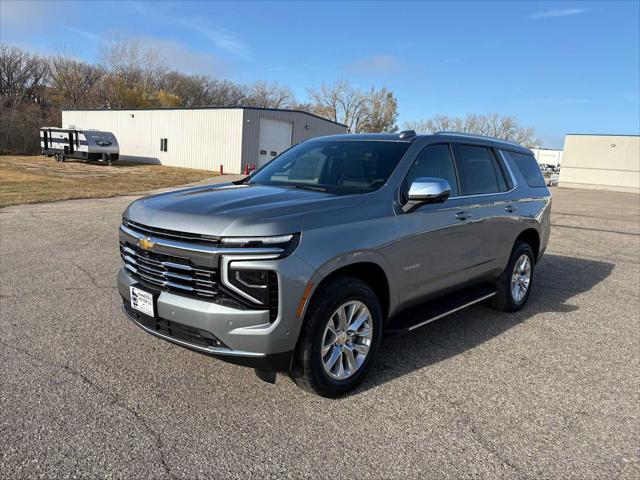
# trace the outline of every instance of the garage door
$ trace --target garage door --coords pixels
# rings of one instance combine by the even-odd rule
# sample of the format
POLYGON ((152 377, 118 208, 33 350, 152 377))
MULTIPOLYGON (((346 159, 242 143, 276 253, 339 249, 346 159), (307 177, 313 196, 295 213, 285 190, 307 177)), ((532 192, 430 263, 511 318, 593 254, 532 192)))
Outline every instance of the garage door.
POLYGON ((259 146, 258 165, 259 167, 270 161, 274 157, 291 146, 292 130, 292 123, 284 121, 269 119, 265 118, 261 118, 259 132, 259 146))

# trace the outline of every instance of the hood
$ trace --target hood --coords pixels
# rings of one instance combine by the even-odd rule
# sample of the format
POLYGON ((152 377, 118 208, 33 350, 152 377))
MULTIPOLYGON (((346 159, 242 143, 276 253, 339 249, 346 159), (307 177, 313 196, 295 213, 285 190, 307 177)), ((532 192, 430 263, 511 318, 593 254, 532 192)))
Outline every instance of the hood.
POLYGON ((172 230, 218 236, 255 236, 278 235, 300 232, 302 228, 302 215, 310 211, 337 210, 362 204, 364 200, 363 195, 336 196, 328 193, 275 186, 222 184, 213 186, 196 187, 150 196, 133 202, 125 212, 125 216, 131 220, 145 225, 172 230))

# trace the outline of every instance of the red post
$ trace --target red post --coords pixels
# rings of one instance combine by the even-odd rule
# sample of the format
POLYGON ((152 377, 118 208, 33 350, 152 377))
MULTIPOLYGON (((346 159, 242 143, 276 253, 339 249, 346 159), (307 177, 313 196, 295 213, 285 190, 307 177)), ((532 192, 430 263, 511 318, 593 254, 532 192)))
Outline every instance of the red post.
POLYGON ((254 170, 256 170, 256 164, 254 164, 256 163, 252 164, 252 169, 251 167, 252 172, 254 170))
POLYGON ((249 175, 249 164, 245 164, 245 169, 244 173, 245 175, 249 175))
POLYGON ((220 175, 223 175, 223 164, 220 164, 220 175))

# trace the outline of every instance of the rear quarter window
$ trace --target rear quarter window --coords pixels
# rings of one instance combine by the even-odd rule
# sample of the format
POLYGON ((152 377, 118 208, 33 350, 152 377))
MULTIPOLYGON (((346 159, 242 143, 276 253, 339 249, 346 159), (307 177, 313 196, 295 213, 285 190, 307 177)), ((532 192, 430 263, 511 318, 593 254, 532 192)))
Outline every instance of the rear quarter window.
POLYGON ((503 152, 508 155, 509 155, 523 176, 529 187, 546 187, 546 183, 539 166, 533 155, 514 152, 503 152))

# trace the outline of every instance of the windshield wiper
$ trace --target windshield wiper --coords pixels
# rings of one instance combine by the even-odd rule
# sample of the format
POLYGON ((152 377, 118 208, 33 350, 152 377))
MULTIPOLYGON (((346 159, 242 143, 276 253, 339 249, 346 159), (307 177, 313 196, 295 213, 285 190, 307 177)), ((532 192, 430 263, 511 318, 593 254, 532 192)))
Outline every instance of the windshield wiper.
POLYGON ((301 184, 296 184, 292 187, 299 189, 305 190, 309 190, 323 192, 327 192, 327 189, 323 187, 301 184))

